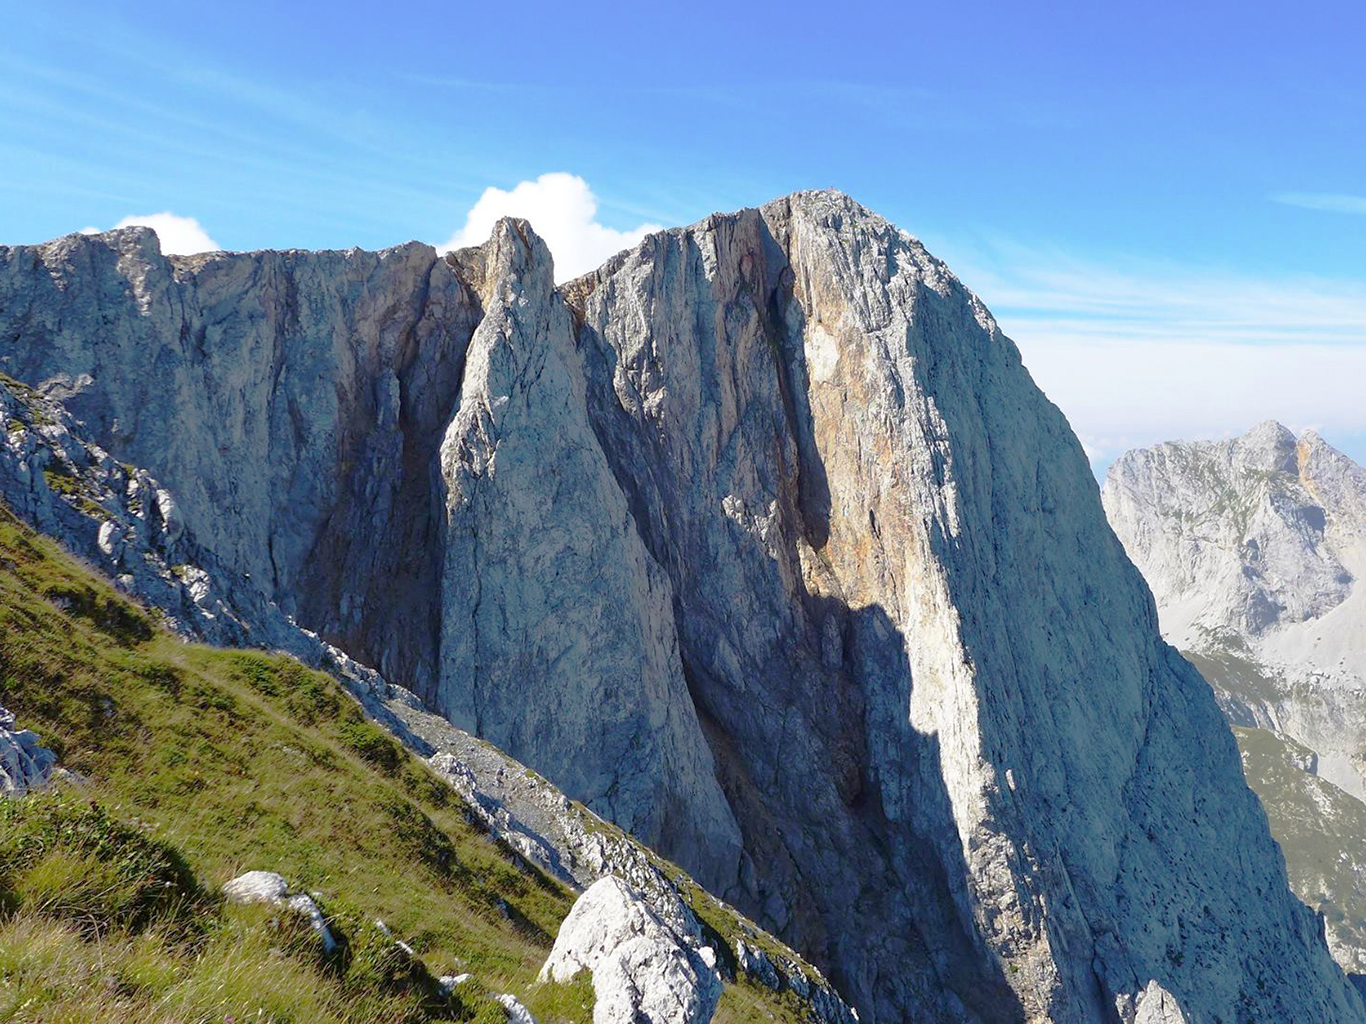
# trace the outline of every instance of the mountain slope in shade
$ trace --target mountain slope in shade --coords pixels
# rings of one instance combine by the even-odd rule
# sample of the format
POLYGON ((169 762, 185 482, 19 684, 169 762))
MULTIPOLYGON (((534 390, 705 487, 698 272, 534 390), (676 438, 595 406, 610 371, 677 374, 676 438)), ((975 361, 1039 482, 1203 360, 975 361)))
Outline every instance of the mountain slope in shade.
POLYGON ((217 254, 169 261, 136 229, 0 251, 0 369, 65 406, 93 442, 154 474, 214 562, 281 610, 661 848, 823 966, 868 1021, 1366 1020, 1360 1000, 1328 955, 1316 917, 1290 895, 1282 861, 1208 687, 1160 638, 1151 597, 1107 525, 1080 445, 979 301, 912 238, 839 193, 807 193, 652 236, 594 273, 556 290, 548 252, 524 222, 501 221, 487 245, 443 256, 416 244, 384 252, 217 254))
POLYGON ((1239 727, 1249 781, 1263 798, 1301 898, 1326 912, 1328 934, 1339 961, 1358 971, 1366 961, 1361 922, 1366 903, 1353 881, 1366 834, 1352 825, 1362 822, 1366 757, 1366 472, 1311 431, 1297 437, 1282 425, 1267 421, 1240 438, 1218 442, 1176 442, 1131 452, 1115 462, 1103 489, 1103 502, 1117 534, 1153 589, 1165 636, 1183 650, 1213 688, 1230 721, 1239 727), (1314 778, 1298 779, 1280 768, 1287 757, 1265 757, 1271 738, 1250 749, 1249 737, 1270 735, 1285 748, 1304 752, 1296 761, 1314 778), (1323 860, 1334 849, 1331 869, 1323 860))
POLYGON ((1270 730, 1235 726, 1247 778, 1266 808, 1273 832, 1284 852, 1292 888, 1306 903, 1324 913, 1330 950, 1346 970, 1359 977, 1366 974, 1366 806, 1314 773, 1316 755, 1306 747, 1270 730))

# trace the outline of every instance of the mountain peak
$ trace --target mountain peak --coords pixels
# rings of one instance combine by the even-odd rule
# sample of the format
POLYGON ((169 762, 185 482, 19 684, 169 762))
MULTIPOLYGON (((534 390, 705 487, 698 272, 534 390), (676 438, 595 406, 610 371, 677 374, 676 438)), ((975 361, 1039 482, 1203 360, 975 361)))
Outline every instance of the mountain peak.
POLYGON ((1267 441, 1278 444, 1293 443, 1296 437, 1293 431, 1277 420, 1273 419, 1268 419, 1259 423, 1242 435, 1242 439, 1254 442, 1267 441))
POLYGON ((1265 420, 1234 441, 1234 446, 1238 459, 1245 464, 1264 470, 1276 472, 1297 472, 1296 451, 1297 439, 1294 433, 1278 421, 1265 420))
MULTIPOLYGON (((1041 394, 984 307, 920 243, 841 193, 825 189, 655 234, 589 276, 556 290, 545 251, 524 221, 503 220, 485 245, 448 254, 217 254, 199 274, 135 257, 44 263, 28 249, 0 250, 0 364, 19 381, 82 380, 66 408, 109 459, 150 468, 169 507, 242 592, 310 629, 674 858, 825 965, 869 1021, 1064 1020, 1072 1024, 1148 1018, 1177 1002, 1190 1019, 1231 1018, 1236 1005, 1263 1019, 1363 1020, 1362 1008, 1297 902, 1209 690, 1157 637, 1150 598, 1104 520, 1086 457, 1059 410, 1041 394)), ((20 493, 39 517, 65 499, 25 453, 20 493)), ((85 531, 111 571, 129 573, 120 529, 85 531)))

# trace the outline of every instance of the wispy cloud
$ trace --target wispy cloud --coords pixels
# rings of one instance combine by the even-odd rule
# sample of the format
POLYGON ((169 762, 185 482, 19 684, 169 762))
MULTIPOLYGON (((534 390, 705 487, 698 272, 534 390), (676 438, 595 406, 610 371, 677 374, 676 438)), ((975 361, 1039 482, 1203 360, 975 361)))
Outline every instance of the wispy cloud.
POLYGON ((533 83, 509 81, 474 79, 466 77, 406 72, 396 76, 402 80, 411 83, 463 92, 502 94, 525 93, 550 93, 558 91, 560 87, 553 85, 541 85, 533 83))
POLYGON ((994 311, 1004 331, 1016 341, 1035 380, 1069 417, 1095 463, 1105 464, 1127 448, 1168 439, 1231 436, 1269 417, 1346 436, 1366 433, 1366 411, 1361 382, 1366 380, 1366 283, 1305 277, 1281 278, 1241 275, 1222 270, 1113 258, 1091 261, 1057 249, 1042 249, 999 240, 949 262, 994 311))
MULTIPOLYGON (((7 157, 18 139, 42 141, 41 163, 51 164, 57 154, 71 152, 73 138, 101 150, 99 161, 68 161, 65 185, 91 190, 92 168, 103 183, 124 172, 123 191, 143 195, 145 183, 177 167, 179 178, 207 174, 234 184, 248 181, 252 202, 268 201, 267 191, 293 211, 307 208, 315 223, 333 218, 319 196, 364 194, 370 202, 352 204, 346 219, 393 226, 383 204, 459 209, 460 200, 474 193, 481 180, 462 174, 459 160, 443 159, 429 148, 398 144, 401 128, 364 112, 362 96, 346 82, 263 82, 216 66, 210 54, 164 44, 112 22, 94 33, 87 27, 71 39, 123 62, 130 69, 124 86, 68 62, 46 61, 0 43, 0 148, 7 157), (219 116, 224 109, 237 111, 237 117, 219 116)), ((215 190, 206 205, 228 208, 241 200, 241 188, 215 190)))
POLYGON ((1340 193, 1286 192, 1276 194, 1271 197, 1272 201, 1282 204, 1311 210, 1366 215, 1366 196, 1340 193))

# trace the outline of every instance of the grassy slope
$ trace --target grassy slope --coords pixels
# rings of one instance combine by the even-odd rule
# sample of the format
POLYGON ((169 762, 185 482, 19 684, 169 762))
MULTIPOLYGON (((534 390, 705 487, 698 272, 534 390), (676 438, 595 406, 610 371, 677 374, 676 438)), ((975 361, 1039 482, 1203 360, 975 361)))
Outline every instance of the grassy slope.
POLYGON ((1359 971, 1366 966, 1361 950, 1366 949, 1366 806, 1330 783, 1305 770, 1313 752, 1290 739, 1263 729, 1234 727, 1249 784, 1260 797, 1285 858, 1292 887, 1301 900, 1325 914, 1331 945, 1350 971, 1359 971))
MULTIPOLYGON (((331 679, 283 657, 185 644, 156 627, 151 617, 0 508, 0 700, 59 754, 61 765, 87 778, 79 793, 182 858, 195 879, 174 912, 132 925, 91 925, 102 913, 82 879, 92 874, 90 851, 47 843, 35 864, 16 857, 16 835, 81 812, 69 799, 30 798, 0 819, 0 895, 7 903, 0 925, 0 1019, 57 1021, 170 1020, 358 1020, 504 1019, 487 991, 516 993, 547 1023, 591 1019, 591 989, 585 980, 570 986, 537 986, 533 979, 574 896, 556 881, 517 864, 498 844, 469 824, 457 797, 385 734, 367 722, 331 679), (296 890, 313 891, 354 952, 326 959, 306 934, 262 908, 226 908, 213 894, 228 879, 251 868, 279 871, 296 890), (372 964, 391 954, 370 923, 377 916, 414 949, 422 964, 372 964), (464 1003, 433 1000, 428 974, 471 972, 477 984, 460 988, 464 1003)), ((717 1021, 800 1019, 791 1000, 745 984, 728 986, 717 1021)))

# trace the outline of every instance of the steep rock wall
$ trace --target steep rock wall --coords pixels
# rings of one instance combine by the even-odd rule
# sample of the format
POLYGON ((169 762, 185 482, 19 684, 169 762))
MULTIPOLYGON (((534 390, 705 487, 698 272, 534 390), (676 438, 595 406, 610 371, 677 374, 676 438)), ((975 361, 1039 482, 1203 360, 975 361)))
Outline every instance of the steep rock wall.
MULTIPOLYGON (((926 1006, 926 990, 953 992, 938 1012, 994 1019, 1102 1020, 1134 1012, 1152 981, 1198 1018, 1245 1001, 1288 1013, 1301 980, 1331 974, 1313 916, 1286 894, 1283 868, 1259 807, 1241 780, 1234 744, 1198 676, 1158 638, 1152 601, 1106 524, 1085 459, 1063 417, 1032 385, 1016 351, 975 298, 913 240, 840 195, 807 194, 654 238, 566 291, 583 312, 584 351, 597 351, 595 416, 652 551, 674 578, 685 664, 749 850, 763 862, 756 898, 803 948, 823 950, 860 1006, 926 1006), (1276 950, 1287 935, 1314 952, 1291 968, 1276 950), (1245 884, 1263 905, 1250 916, 1245 884), (1264 910, 1281 937, 1268 944, 1264 910)), ((1339 979, 1315 1012, 1359 1013, 1339 979)))
POLYGON ((505 221, 487 246, 444 257, 416 243, 381 252, 271 252, 164 259, 150 230, 129 229, 0 252, 0 370, 62 400, 89 438, 163 479, 200 544, 305 625, 530 763, 715 886, 734 876, 739 839, 682 682, 667 600, 620 508, 601 537, 616 486, 601 459, 564 432, 583 420, 582 383, 556 354, 573 354, 569 316, 554 292, 549 251, 524 226, 505 221), (526 416, 506 444, 496 425, 510 399, 526 416), (530 635, 538 629, 570 656, 559 662, 530 635), (554 606, 574 622, 546 619, 554 606), (542 385, 529 403, 522 389, 542 385))
POLYGON ((1327 955, 1316 919, 1289 895, 1282 863, 1208 688, 1159 637, 1151 597, 1107 526, 1080 446, 981 304, 914 240, 838 193, 809 193, 658 236, 557 292, 546 250, 523 223, 502 222, 487 245, 441 258, 423 246, 368 253, 214 255, 166 261, 143 230, 0 251, 0 369, 60 397, 113 454, 147 465, 176 494, 202 541, 310 626, 637 830, 825 964, 868 1020, 1029 1021, 1364 1019, 1361 1003, 1327 955))

